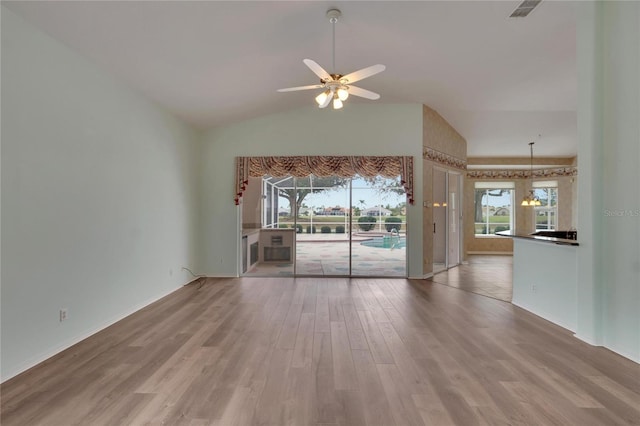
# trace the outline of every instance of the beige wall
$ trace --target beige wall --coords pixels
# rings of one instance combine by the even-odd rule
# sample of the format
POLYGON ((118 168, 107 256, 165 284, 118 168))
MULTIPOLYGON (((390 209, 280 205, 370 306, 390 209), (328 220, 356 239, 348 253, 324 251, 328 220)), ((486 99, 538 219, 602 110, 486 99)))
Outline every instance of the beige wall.
POLYGON ((467 142, 449 123, 434 110, 423 105, 423 177, 422 181, 423 187, 423 198, 426 205, 423 209, 423 275, 432 274, 433 268, 433 211, 431 206, 433 195, 433 166, 460 172, 466 163, 467 142))
POLYGON ((466 162, 467 158, 467 142, 447 121, 434 110, 423 104, 423 146, 451 156, 455 158, 466 162))

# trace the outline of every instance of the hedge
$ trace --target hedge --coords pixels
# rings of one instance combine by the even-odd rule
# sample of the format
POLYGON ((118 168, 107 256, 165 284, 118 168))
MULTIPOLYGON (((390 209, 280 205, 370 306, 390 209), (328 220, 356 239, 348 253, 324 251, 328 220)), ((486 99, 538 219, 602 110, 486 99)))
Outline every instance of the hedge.
POLYGON ((399 232, 402 225, 402 219, 398 217, 387 217, 385 220, 385 227, 387 231, 387 232, 391 232, 394 229, 399 232))
POLYGON ((376 217, 370 216, 363 216, 358 219, 358 226, 361 230, 366 231, 368 231, 374 228, 377 221, 376 217))

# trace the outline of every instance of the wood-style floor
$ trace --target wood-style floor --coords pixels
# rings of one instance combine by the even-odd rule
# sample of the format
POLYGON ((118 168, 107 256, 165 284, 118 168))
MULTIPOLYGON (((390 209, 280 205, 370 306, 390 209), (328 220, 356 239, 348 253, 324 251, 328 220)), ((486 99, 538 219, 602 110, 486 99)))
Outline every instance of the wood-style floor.
POLYGON ((513 268, 513 257, 509 255, 468 255, 466 263, 439 273, 433 277, 433 281, 442 284, 505 301, 509 302, 512 300, 513 286, 512 282, 513 268))
POLYGON ((396 279, 265 278, 208 279, 184 288, 2 385, 2 425, 125 425, 129 424, 210 425, 595 425, 640 424, 640 366, 605 349, 590 346, 578 340, 568 332, 510 304, 429 281, 396 279))

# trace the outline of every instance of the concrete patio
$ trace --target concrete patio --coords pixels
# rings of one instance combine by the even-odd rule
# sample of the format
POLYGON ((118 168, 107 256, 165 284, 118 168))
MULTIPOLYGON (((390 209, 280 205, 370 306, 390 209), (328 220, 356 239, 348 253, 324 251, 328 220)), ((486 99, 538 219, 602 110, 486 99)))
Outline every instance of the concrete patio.
MULTIPOLYGON (((296 259, 295 272, 293 264, 270 264, 260 263, 245 275, 254 276, 285 276, 300 275, 325 276, 349 276, 349 245, 348 234, 302 234, 296 234, 296 259)), ((395 235, 393 238, 393 247, 386 248, 365 246, 361 243, 366 242, 380 241, 385 235, 389 241, 390 233, 371 232, 369 233, 354 233, 352 237, 351 258, 351 276, 406 277, 406 249, 404 245, 405 236, 401 233, 399 245, 395 235)))

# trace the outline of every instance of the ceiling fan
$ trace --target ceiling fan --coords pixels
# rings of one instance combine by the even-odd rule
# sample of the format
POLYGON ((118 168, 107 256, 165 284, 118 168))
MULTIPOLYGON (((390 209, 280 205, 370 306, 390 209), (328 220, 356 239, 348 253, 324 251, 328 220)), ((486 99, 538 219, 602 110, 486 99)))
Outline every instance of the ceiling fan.
MULTIPOLYGON (((386 67, 381 64, 370 66, 346 75, 337 74, 337 73, 330 74, 317 63, 309 58, 302 61, 320 78, 320 84, 311 85, 279 89, 278 92, 285 92, 316 89, 324 89, 315 99, 320 108, 326 108, 333 100, 333 108, 338 109, 342 108, 343 104, 350 94, 372 100, 380 99, 380 95, 371 91, 354 86, 351 84, 384 71, 386 67)), ((326 14, 333 26, 333 69, 335 69, 335 25, 341 15, 340 9, 329 9, 326 14)))

